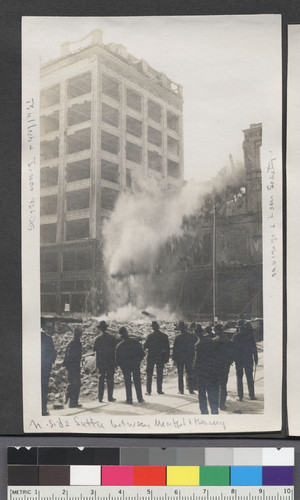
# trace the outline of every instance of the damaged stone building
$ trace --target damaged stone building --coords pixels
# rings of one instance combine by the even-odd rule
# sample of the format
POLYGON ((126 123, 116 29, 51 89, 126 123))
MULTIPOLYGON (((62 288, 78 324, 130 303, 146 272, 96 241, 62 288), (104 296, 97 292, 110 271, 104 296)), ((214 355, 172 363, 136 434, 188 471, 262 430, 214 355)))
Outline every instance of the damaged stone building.
POLYGON ((40 171, 41 305, 42 312, 60 313, 66 311, 99 313, 105 309, 104 272, 102 258, 101 224, 109 216, 120 192, 126 190, 134 191, 142 189, 143 182, 158 184, 165 189, 180 186, 183 179, 183 131, 182 114, 183 102, 181 86, 171 81, 165 74, 156 71, 144 61, 129 54, 125 47, 114 43, 104 44, 101 30, 97 30, 76 43, 64 43, 61 47, 61 56, 42 65, 40 79, 40 139, 41 167, 40 171))
MULTIPOLYGON (((251 124, 248 129, 243 130, 244 138, 243 144, 244 156, 244 178, 239 192, 232 197, 226 197, 216 204, 216 296, 216 315, 221 318, 226 319, 243 314, 249 317, 263 317, 263 272, 262 263, 263 259, 262 222, 262 190, 261 165, 262 124, 251 124)), ((181 308, 188 315, 193 315, 196 311, 201 316, 212 310, 212 294, 213 222, 211 217, 208 221, 207 228, 202 230, 202 240, 203 244, 201 252, 203 256, 202 265, 195 266, 190 269, 190 280, 186 279, 185 291, 183 291, 181 308)))
POLYGON ((207 198, 206 203, 199 212, 183 219, 182 236, 171 239, 161 256, 159 269, 154 279, 145 281, 147 289, 143 295, 155 297, 157 306, 168 304, 172 311, 176 311, 179 315, 192 320, 203 319, 208 320, 212 319, 213 307, 213 234, 215 230, 215 252, 216 316, 222 319, 229 319, 243 314, 251 318, 263 316, 263 290, 262 263, 263 259, 262 244, 262 191, 261 166, 262 124, 253 124, 243 132, 244 165, 239 169, 240 180, 233 185, 228 185, 225 177, 222 181, 222 190, 217 194, 212 192, 207 198), (215 225, 213 218, 213 209, 215 205, 215 225))

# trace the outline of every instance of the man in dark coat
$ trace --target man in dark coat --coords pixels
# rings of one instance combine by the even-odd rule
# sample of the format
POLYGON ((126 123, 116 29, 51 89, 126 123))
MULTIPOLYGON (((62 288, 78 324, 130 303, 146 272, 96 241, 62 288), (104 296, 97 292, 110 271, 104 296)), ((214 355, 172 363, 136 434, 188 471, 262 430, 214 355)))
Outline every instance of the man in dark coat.
POLYGON ((238 332, 233 336, 234 356, 236 367, 238 399, 241 402, 244 396, 243 385, 243 373, 245 372, 247 381, 249 396, 251 400, 255 400, 253 373, 253 360, 256 366, 258 363, 258 356, 252 328, 250 324, 241 319, 237 323, 238 332))
POLYGON ((221 359, 221 351, 219 339, 218 337, 214 338, 211 327, 207 327, 195 345, 195 356, 193 366, 195 370, 195 375, 197 379, 199 404, 201 414, 208 414, 207 397, 212 414, 218 414, 219 384, 219 375, 221 359))
POLYGON ((164 364, 169 361, 170 353, 170 348, 168 336, 164 333, 160 331, 158 323, 154 320, 152 323, 153 332, 149 334, 144 345, 144 349, 148 351, 147 360, 146 372, 147 376, 147 395, 151 395, 152 381, 154 366, 156 366, 157 378, 157 394, 164 394, 162 390, 163 372, 164 364))
POLYGON ((66 403, 69 398, 69 408, 79 408, 83 406, 78 402, 81 384, 81 378, 80 369, 82 354, 82 345, 80 339, 82 335, 82 327, 78 325, 74 329, 74 337, 72 341, 68 344, 65 355, 64 361, 64 365, 68 373, 68 383, 66 398, 66 403))
POLYGON ((129 338, 127 328, 123 327, 119 330, 122 340, 116 347, 116 363, 121 369, 123 373, 126 391, 126 400, 127 404, 132 404, 132 376, 136 392, 138 402, 142 403, 145 400, 143 400, 141 384, 140 364, 145 354, 140 342, 136 339, 129 338))
POLYGON ((233 348, 233 344, 231 340, 224 334, 222 324, 217 324, 214 329, 215 330, 215 334, 219 337, 221 346, 221 362, 219 376, 219 407, 222 411, 226 409, 227 387, 229 373, 231 364, 232 364, 234 359, 233 348))
POLYGON ((94 350, 96 353, 96 365, 99 371, 98 396, 100 403, 103 399, 105 378, 107 383, 108 401, 112 402, 116 401, 113 397, 114 382, 115 362, 115 349, 117 343, 115 337, 107 332, 108 327, 105 321, 101 321, 97 328, 102 333, 95 339, 94 350))
POLYGON ((197 338, 197 340, 202 338, 203 334, 203 329, 201 325, 199 324, 197 324, 194 331, 197 338))
POLYGON ((177 367, 178 373, 178 390, 180 394, 184 394, 184 388, 183 375, 185 369, 187 385, 190 394, 194 394, 194 388, 195 386, 193 369, 192 365, 193 363, 195 348, 195 344, 198 340, 196 334, 188 332, 185 323, 181 321, 179 325, 180 334, 175 337, 173 348, 173 360, 177 367))
POLYGON ((42 403, 42 415, 48 415, 47 407, 47 403, 49 386, 49 380, 52 368, 52 364, 55 362, 56 356, 56 352, 53 341, 52 337, 47 333, 46 328, 47 321, 44 317, 41 320, 41 381, 42 403))

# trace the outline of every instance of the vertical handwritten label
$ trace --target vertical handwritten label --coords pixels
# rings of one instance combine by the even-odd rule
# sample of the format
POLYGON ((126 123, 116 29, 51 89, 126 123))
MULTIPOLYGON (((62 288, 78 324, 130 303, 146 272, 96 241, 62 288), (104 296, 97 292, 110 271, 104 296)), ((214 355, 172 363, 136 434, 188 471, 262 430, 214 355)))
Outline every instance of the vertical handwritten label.
POLYGON ((276 182, 276 173, 275 166, 276 158, 272 158, 268 163, 267 170, 267 189, 269 198, 268 199, 268 209, 267 218, 269 223, 270 233, 271 262, 271 274, 272 278, 277 277, 277 242, 278 242, 276 222, 276 209, 275 198, 276 188, 275 190, 276 182))
POLYGON ((31 194, 28 203, 28 222, 27 227, 28 231, 33 231, 36 227, 36 216, 37 206, 35 193, 37 169, 38 163, 36 155, 37 153, 35 144, 38 139, 37 134, 38 127, 37 114, 37 109, 34 98, 30 97, 25 102, 26 111, 25 112, 26 141, 27 157, 27 169, 28 189, 31 194))

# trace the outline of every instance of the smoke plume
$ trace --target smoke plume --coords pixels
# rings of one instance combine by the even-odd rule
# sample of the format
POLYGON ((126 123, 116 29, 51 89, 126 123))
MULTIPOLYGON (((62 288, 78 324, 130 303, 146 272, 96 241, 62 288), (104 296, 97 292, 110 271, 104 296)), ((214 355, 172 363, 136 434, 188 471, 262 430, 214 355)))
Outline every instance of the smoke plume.
POLYGON ((167 242, 169 238, 175 236, 179 237, 182 233, 182 223, 183 217, 188 217, 196 213, 211 210, 214 204, 225 200, 243 185, 244 179, 244 167, 231 165, 220 170, 216 177, 205 183, 196 182, 192 180, 186 183, 177 192, 157 190, 133 193, 123 192, 119 197, 114 210, 109 220, 105 222, 103 229, 105 262, 108 273, 112 276, 124 276, 152 271, 157 257, 162 246, 167 242))
POLYGON ((179 321, 176 314, 172 313, 167 306, 160 308, 156 308, 152 306, 148 306, 145 311, 141 311, 141 309, 136 307, 131 304, 128 304, 119 308, 115 311, 111 311, 107 314, 105 314, 97 318, 98 321, 104 320, 109 323, 113 322, 123 324, 130 321, 132 323, 150 325, 153 319, 160 321, 173 322, 179 321))

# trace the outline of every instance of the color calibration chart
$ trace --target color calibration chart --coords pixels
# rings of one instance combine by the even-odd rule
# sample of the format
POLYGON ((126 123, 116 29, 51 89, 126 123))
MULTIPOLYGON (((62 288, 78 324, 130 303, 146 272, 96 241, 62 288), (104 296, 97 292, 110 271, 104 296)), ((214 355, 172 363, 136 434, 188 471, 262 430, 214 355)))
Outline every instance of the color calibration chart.
POLYGON ((294 498, 294 448, 286 448, 125 448, 12 448, 8 449, 8 500, 290 500, 294 498))

